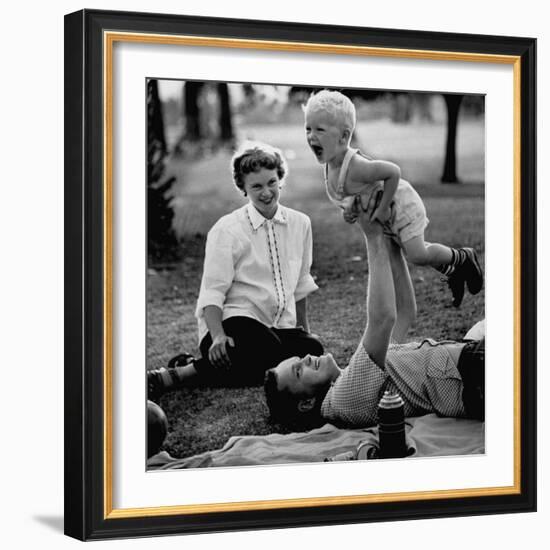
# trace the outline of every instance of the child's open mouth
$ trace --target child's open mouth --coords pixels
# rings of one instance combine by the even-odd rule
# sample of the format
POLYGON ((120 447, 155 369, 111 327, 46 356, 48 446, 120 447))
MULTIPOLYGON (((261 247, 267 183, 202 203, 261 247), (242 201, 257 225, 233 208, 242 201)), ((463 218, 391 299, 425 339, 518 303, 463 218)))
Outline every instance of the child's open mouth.
POLYGON ((315 145, 311 145, 311 148, 316 157, 321 157, 323 152, 323 148, 320 146, 315 145))

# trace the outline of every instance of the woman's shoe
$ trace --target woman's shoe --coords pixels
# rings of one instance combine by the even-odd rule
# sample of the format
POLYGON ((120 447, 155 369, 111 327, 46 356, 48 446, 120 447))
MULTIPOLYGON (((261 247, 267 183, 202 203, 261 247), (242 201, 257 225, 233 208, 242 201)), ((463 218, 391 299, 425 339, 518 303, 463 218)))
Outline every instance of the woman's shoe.
POLYGON ((193 362, 196 359, 190 354, 186 353, 182 353, 177 355, 170 359, 167 365, 168 369, 187 365, 193 362))
POLYGON ((157 402, 164 393, 176 389, 180 384, 180 379, 177 374, 176 368, 188 365, 194 361, 194 357, 186 353, 182 353, 172 358, 168 363, 167 367, 147 371, 148 395, 148 399, 152 401, 157 402), (165 380, 169 378, 169 383, 165 380))

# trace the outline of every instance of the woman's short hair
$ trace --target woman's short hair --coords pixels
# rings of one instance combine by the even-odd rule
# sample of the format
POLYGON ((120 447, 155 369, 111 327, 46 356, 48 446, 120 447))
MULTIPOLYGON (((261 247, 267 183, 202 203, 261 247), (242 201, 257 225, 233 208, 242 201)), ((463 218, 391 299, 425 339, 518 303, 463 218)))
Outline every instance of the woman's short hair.
POLYGON ((311 410, 304 412, 299 409, 300 398, 292 394, 286 390, 280 390, 278 386, 278 379, 276 371, 273 369, 266 371, 264 382, 264 389, 266 400, 270 415, 270 421, 276 423, 291 427, 295 430, 306 430, 318 427, 324 423, 320 413, 320 407, 322 399, 317 399, 315 405, 311 410))
POLYGON ((244 177, 248 174, 259 171, 263 168, 269 170, 275 170, 282 186, 285 177, 288 173, 288 168, 287 163, 281 151, 275 147, 256 141, 246 141, 242 145, 234 154, 231 161, 231 167, 233 180, 236 186, 242 191, 244 190, 244 177))
POLYGON ((313 111, 323 111, 333 118, 335 123, 339 125, 344 129, 348 129, 351 137, 356 125, 356 110, 352 101, 345 95, 340 92, 331 90, 322 90, 311 95, 303 108, 304 112, 313 111))

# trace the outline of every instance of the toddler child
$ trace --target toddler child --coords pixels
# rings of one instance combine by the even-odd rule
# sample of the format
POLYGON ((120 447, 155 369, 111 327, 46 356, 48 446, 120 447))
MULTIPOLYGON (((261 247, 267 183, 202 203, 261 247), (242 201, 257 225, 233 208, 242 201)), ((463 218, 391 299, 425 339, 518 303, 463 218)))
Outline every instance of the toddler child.
POLYGON ((483 275, 475 250, 471 248, 453 248, 437 243, 427 243, 424 239, 424 232, 428 222, 423 202, 410 183, 401 178, 400 168, 391 162, 371 159, 356 149, 349 146, 356 123, 355 107, 348 97, 337 91, 323 90, 311 96, 304 107, 306 139, 318 162, 325 165, 325 186, 330 200, 342 208, 346 222, 352 223, 356 220, 357 196, 361 194, 363 205, 376 193, 381 191, 380 202, 373 215, 384 227, 385 233, 393 238, 404 251, 408 261, 416 265, 429 265, 445 275, 453 296, 453 306, 459 307, 463 299, 465 283, 471 294, 477 294, 483 286, 483 275))

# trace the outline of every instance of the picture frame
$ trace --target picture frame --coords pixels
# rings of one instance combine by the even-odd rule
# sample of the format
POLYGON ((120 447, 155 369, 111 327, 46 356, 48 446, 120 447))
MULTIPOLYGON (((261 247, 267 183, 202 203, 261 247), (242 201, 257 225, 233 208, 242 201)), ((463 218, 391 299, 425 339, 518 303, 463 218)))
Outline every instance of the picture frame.
POLYGON ((506 37, 349 27, 92 10, 84 10, 65 16, 65 534, 83 540, 320 525, 534 511, 536 507, 536 148, 536 41, 531 38, 506 37), (113 476, 113 378, 117 376, 114 354, 117 343, 113 339, 116 293, 112 269, 121 252, 114 248, 113 233, 115 205, 114 177, 117 160, 113 141, 114 89, 118 68, 112 63, 115 45, 129 42, 144 49, 155 44, 259 51, 291 55, 306 54, 355 56, 511 66, 513 73, 513 213, 513 266, 506 266, 513 274, 513 359, 513 482, 504 486, 463 488, 435 491, 401 491, 371 495, 336 495, 198 504, 159 505, 124 508, 113 506, 113 495, 117 481, 113 476))

